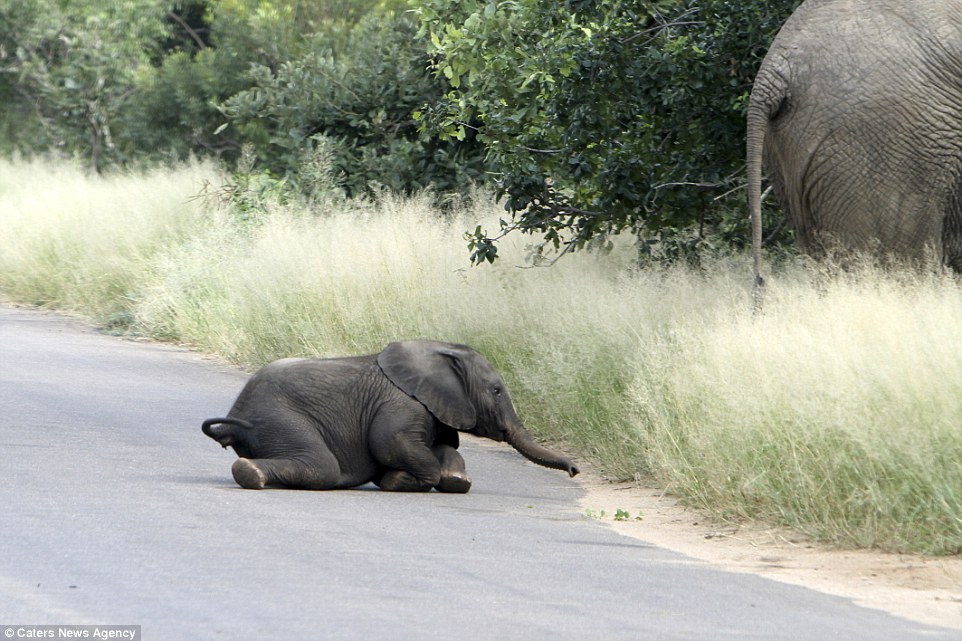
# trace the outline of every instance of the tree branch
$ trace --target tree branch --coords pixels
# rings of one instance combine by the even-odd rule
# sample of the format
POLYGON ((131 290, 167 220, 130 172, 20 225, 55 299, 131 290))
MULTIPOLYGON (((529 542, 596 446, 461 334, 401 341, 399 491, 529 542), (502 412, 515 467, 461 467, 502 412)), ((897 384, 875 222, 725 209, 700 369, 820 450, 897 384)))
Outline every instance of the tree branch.
POLYGON ((685 20, 690 16, 697 13, 699 9, 697 6, 684 12, 669 22, 663 19, 660 14, 655 17, 660 22, 656 26, 637 32, 622 40, 622 44, 628 44, 644 36, 656 33, 672 27, 691 26, 703 25, 705 21, 691 20, 685 20))
POLYGON ((197 45, 199 50, 203 50, 207 48, 207 46, 197 32, 192 28, 189 25, 184 19, 173 10, 169 10, 166 15, 184 29, 197 45))

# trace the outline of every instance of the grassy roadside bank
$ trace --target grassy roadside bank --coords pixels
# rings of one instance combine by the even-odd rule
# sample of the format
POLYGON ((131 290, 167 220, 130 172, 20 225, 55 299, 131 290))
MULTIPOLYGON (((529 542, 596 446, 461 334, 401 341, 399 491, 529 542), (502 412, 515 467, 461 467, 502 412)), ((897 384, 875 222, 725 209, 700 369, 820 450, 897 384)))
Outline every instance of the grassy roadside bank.
POLYGON ((605 256, 585 254, 569 256, 550 268, 525 268, 526 237, 508 239, 499 265, 469 268, 462 232, 478 223, 493 229, 502 210, 482 195, 443 219, 424 198, 329 203, 307 212, 303 207, 270 205, 266 215, 240 220, 215 200, 194 198, 205 183, 220 184, 224 178, 202 165, 136 175, 94 178, 66 164, 0 161, 0 293, 10 300, 79 312, 107 325, 192 345, 250 367, 287 355, 334 355, 377 351, 392 339, 421 336, 465 342, 481 350, 505 375, 521 415, 533 432, 565 442, 614 478, 651 476, 692 503, 724 516, 764 519, 787 524, 838 545, 951 555, 962 551, 962 331, 962 292, 955 279, 939 273, 897 277, 866 268, 841 277, 818 279, 798 265, 772 278, 763 318, 751 319, 748 261, 722 260, 700 272, 685 268, 632 270, 628 244, 605 256))

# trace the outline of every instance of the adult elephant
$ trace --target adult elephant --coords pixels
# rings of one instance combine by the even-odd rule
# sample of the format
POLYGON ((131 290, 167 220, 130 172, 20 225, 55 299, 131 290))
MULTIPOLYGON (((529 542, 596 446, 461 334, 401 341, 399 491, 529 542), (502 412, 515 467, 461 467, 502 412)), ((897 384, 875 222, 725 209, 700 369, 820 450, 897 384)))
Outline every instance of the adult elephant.
POLYGON ((524 428, 512 404, 501 377, 482 355, 467 346, 433 341, 393 342, 377 355, 329 359, 284 359, 271 363, 255 373, 242 390, 227 417, 204 420, 202 431, 225 447, 232 446, 239 457, 232 466, 233 479, 242 487, 255 490, 271 485, 320 490, 351 487, 373 482, 385 490, 467 492, 472 485, 458 448, 460 430, 508 443, 531 461, 575 475, 580 471, 570 460, 539 445, 524 428))
POLYGON ((763 155, 770 179, 795 231, 801 250, 817 257, 834 247, 856 251, 868 251, 909 261, 933 257, 962 272, 962 0, 807 0, 793 13, 777 35, 757 74, 748 111, 747 166, 756 282, 760 284, 761 211, 760 196, 763 155))

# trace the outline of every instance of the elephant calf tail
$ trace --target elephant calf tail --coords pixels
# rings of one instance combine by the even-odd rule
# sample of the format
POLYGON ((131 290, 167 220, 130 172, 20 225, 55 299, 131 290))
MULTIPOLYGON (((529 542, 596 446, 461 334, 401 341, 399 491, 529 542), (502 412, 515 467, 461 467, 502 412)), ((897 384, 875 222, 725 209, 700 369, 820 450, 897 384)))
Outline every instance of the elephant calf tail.
POLYGON ((253 425, 249 422, 242 419, 232 418, 212 418, 204 421, 202 425, 202 430, 204 434, 218 442, 225 448, 238 445, 241 441, 238 432, 238 428, 245 430, 253 429, 253 425))

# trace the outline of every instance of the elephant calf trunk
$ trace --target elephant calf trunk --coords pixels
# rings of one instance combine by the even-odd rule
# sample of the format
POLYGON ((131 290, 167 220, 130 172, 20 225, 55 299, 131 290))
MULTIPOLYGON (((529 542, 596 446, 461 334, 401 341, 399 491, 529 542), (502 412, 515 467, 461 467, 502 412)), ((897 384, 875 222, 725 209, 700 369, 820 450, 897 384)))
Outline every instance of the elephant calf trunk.
POLYGON ((507 430, 506 437, 507 442, 530 461, 542 466, 566 471, 571 478, 581 471, 567 457, 552 451, 537 443, 524 428, 511 428, 507 430))

